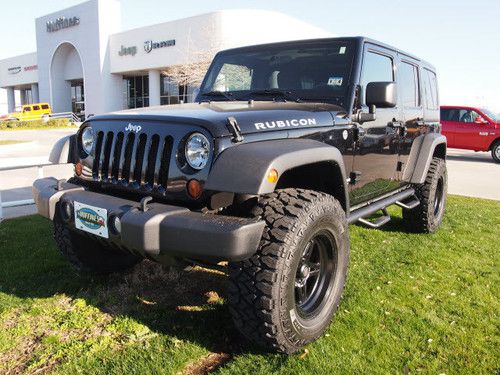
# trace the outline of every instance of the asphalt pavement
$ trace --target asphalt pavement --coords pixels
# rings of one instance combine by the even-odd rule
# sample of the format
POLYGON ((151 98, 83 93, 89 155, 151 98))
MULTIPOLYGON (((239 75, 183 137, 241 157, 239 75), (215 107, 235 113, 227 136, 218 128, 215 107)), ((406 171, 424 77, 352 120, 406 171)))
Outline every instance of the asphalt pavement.
MULTIPOLYGON (((500 164, 493 162, 490 153, 476 153, 472 151, 449 149, 447 162, 449 179, 448 192, 453 194, 498 200, 500 200, 500 164)), ((30 142, 16 145, 0 146, 0 169, 8 167, 48 163, 48 156, 54 143, 63 137, 75 133, 77 129, 34 130, 16 131, 0 131, 0 140, 8 139, 30 141, 30 142)), ((52 176, 58 178, 70 178, 73 173, 73 165, 45 166, 42 171, 36 168, 29 168, 7 171, 0 171, 0 188, 1 200, 5 202, 32 199, 31 187, 33 182, 42 172, 44 176, 52 176)), ((31 205, 17 208, 4 208, 3 212, 5 219, 35 213, 35 207, 31 205)))

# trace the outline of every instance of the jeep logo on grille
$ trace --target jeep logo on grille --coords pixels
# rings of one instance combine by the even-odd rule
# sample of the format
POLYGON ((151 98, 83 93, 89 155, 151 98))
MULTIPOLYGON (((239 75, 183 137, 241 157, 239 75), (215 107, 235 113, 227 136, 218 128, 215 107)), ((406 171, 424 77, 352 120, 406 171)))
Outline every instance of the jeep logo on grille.
POLYGON ((130 123, 125 127, 125 131, 132 131, 136 133, 140 132, 142 129, 143 128, 139 125, 133 125, 130 123))

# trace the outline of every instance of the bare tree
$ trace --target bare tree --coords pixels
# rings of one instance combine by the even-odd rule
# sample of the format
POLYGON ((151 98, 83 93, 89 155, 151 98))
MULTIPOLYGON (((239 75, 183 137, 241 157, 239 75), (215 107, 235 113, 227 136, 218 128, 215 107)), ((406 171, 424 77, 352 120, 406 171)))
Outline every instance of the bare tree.
MULTIPOLYGON (((191 31, 190 29, 187 43, 181 52, 182 60, 187 62, 181 65, 174 65, 169 67, 161 73, 166 76, 183 88, 185 94, 187 90, 188 85, 192 87, 200 86, 208 68, 213 58, 220 48, 220 43, 211 38, 207 38, 210 42, 201 49, 196 47, 191 37, 191 31)), ((201 32, 205 35, 215 35, 215 25, 213 24, 203 28, 201 32)))

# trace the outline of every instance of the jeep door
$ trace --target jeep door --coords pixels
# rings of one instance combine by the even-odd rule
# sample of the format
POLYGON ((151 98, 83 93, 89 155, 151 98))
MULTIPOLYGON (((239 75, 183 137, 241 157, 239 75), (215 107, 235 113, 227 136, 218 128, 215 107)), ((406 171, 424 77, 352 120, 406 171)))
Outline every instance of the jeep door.
MULTIPOLYGON (((351 179, 350 201, 352 206, 356 205, 382 195, 399 187, 396 170, 398 158, 397 148, 393 147, 398 135, 395 125, 402 122, 401 108, 394 108, 378 108, 376 112, 376 121, 365 122, 360 125, 361 130, 359 139, 356 143, 356 148, 351 179)), ((366 85, 371 82, 395 82, 395 65, 397 57, 395 52, 372 44, 367 43, 364 47, 360 81, 360 103, 366 112, 366 85)))
POLYGON ((423 109, 420 80, 418 61, 408 56, 400 54, 397 70, 397 83, 399 100, 403 113, 403 121, 402 126, 397 128, 398 136, 396 139, 399 157, 398 171, 403 171, 406 165, 414 139, 427 131, 423 119, 423 109))

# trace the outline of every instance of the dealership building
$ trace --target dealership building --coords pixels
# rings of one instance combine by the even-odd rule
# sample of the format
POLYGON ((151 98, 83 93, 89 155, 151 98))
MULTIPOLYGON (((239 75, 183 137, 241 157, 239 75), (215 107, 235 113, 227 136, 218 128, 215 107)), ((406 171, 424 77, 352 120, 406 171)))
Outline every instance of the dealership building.
POLYGON ((121 31, 121 3, 117 0, 92 0, 36 19, 36 52, 0 60, 0 87, 6 89, 9 113, 19 105, 41 102, 50 102, 54 112, 73 112, 85 116, 124 109, 191 101, 195 85, 180 84, 176 74, 182 66, 192 66, 207 60, 218 50, 248 45, 298 39, 305 39, 332 36, 328 32, 281 13, 258 10, 225 10, 125 31, 121 31))

